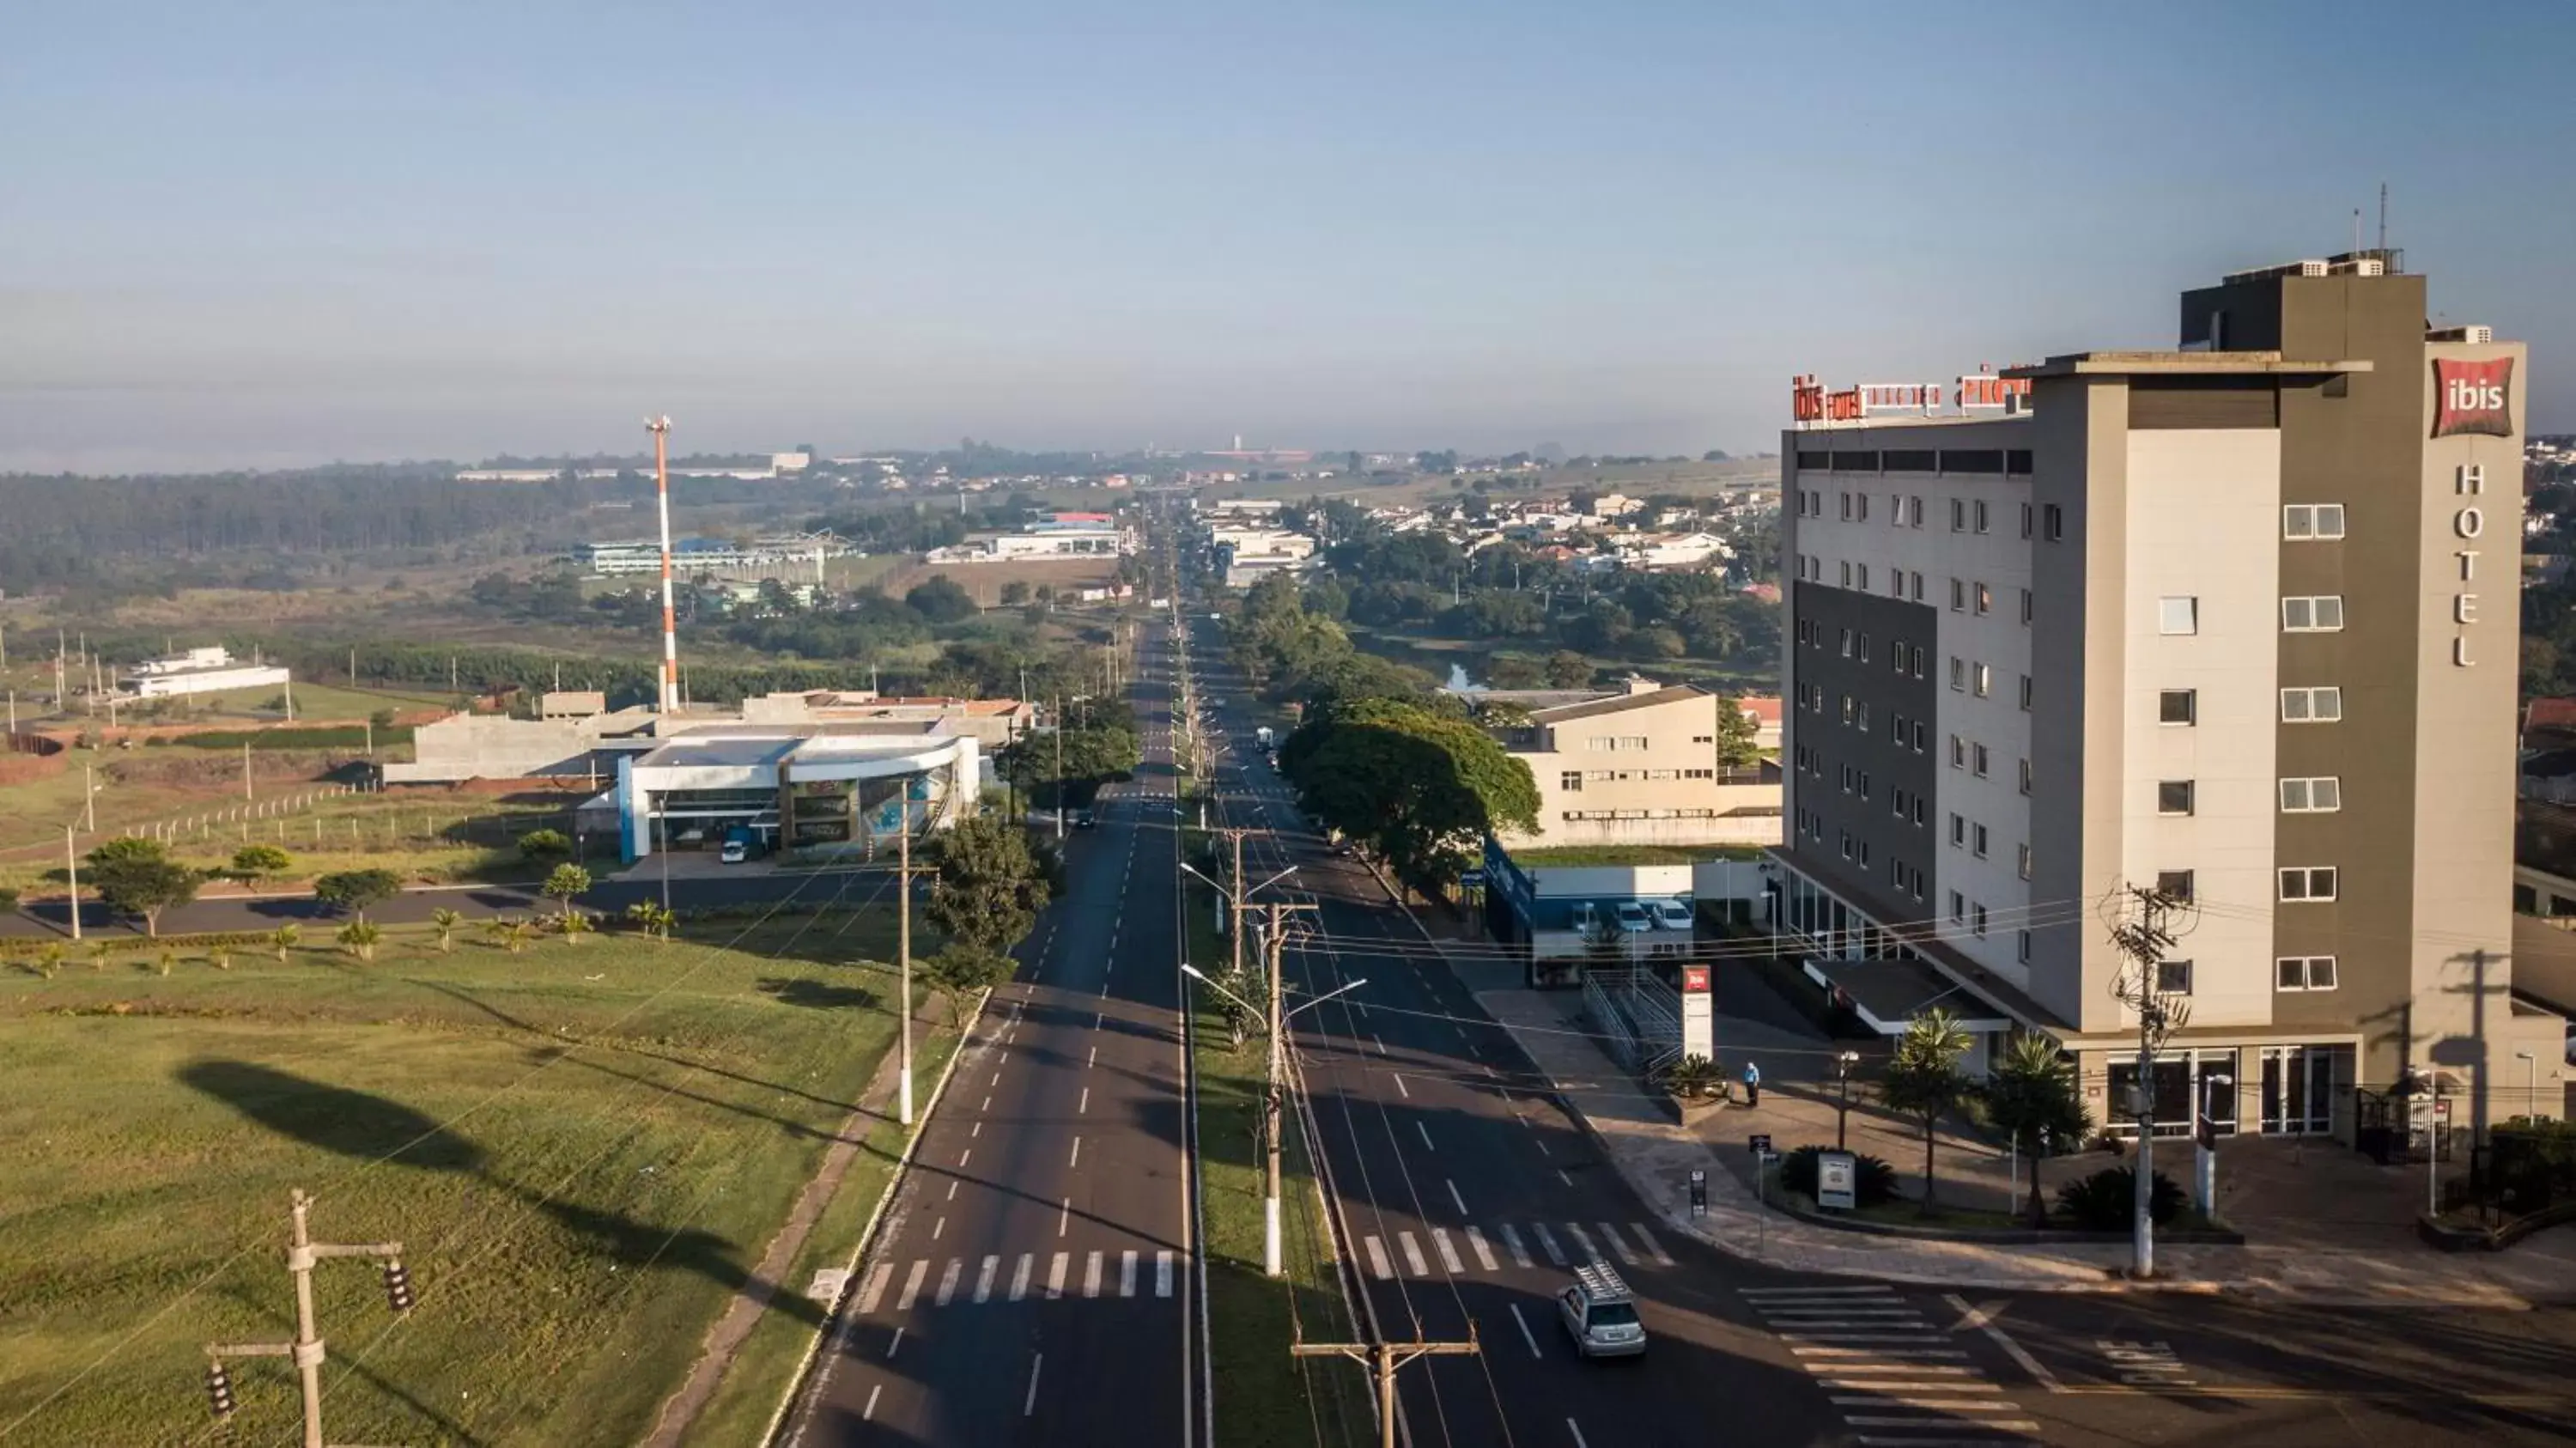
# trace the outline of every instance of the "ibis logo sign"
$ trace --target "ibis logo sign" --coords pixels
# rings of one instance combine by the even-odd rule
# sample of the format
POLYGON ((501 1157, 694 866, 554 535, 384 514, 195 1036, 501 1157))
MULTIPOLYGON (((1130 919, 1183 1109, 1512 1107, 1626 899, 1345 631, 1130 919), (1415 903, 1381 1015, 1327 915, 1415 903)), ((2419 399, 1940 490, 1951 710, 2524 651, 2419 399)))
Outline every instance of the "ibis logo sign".
POLYGON ((2435 359, 2436 413, 2433 437, 2473 434, 2510 436, 2510 394, 2514 358, 2504 357, 2485 361, 2435 359))

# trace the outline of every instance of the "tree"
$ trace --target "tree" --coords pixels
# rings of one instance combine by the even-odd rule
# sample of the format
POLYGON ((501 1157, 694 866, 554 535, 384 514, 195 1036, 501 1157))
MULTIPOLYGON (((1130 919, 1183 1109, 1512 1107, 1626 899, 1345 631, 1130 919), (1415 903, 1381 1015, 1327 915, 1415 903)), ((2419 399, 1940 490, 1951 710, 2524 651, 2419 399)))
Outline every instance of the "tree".
POLYGON ((380 927, 362 919, 354 919, 342 925, 336 933, 337 942, 351 954, 364 961, 372 961, 374 949, 383 934, 380 927))
POLYGON ((938 625, 957 623, 976 616, 980 611, 972 596, 960 585, 944 574, 939 574, 912 588, 905 595, 904 603, 931 624, 938 625))
POLYGON ((269 844, 248 844, 233 852, 230 863, 232 872, 247 883, 255 883, 262 879, 282 876, 292 868, 292 857, 283 849, 269 844))
POLYGON ((315 897, 323 903, 348 912, 363 920, 368 909, 401 893, 401 879, 391 871, 383 869, 363 869, 325 874, 315 881, 315 897))
POLYGON ((537 829, 522 835, 518 843, 522 857, 532 862, 539 863, 569 857, 573 849, 572 840, 562 832, 552 829, 537 829))
POLYGON ((300 938, 300 927, 291 922, 280 926, 270 933, 269 941, 280 964, 286 963, 289 951, 295 947, 300 938))
POLYGON ((1997 1062, 1981 1093, 1990 1118, 2031 1162, 2030 1211, 2034 1227, 2045 1222, 2046 1208, 2038 1164, 2046 1155, 2079 1147, 2090 1127, 2073 1066, 2053 1039, 2034 1033, 2016 1035, 1997 1062))
POLYGON ((589 872, 581 866, 566 862, 556 866, 539 889, 542 894, 559 902, 561 919, 568 922, 574 913, 572 900, 592 887, 593 881, 589 872))
POLYGON ((921 963, 923 981, 947 1002, 952 1024, 962 1020, 962 1008, 966 998, 997 987, 1011 978, 1015 965, 1010 957, 969 944, 955 942, 921 963))
POLYGON ((126 836, 103 843, 86 857, 86 876, 102 901, 114 912, 143 918, 149 935, 157 935, 157 921, 165 909, 194 899, 200 879, 196 871, 170 858, 159 842, 126 836))
POLYGON ((1548 687, 1559 689, 1579 689, 1589 686, 1595 670, 1589 660, 1583 654, 1569 650, 1559 650, 1549 656, 1542 668, 1548 687))
POLYGON ((1958 1066, 1972 1042, 1951 1013, 1936 1007, 1913 1018, 1900 1038, 1879 1087, 1882 1100, 1892 1110, 1917 1118, 1922 1126, 1924 1146, 1922 1210, 1929 1215, 1935 1203, 1934 1155, 1938 1120, 1973 1094, 1974 1084, 1958 1066))
POLYGON ((1006 582, 1000 590, 999 602, 1006 607, 1019 607, 1030 602, 1031 590, 1029 583, 1024 580, 1015 579, 1006 582))
POLYGON ((452 949, 454 932, 463 919, 459 911, 446 907, 439 907, 432 912, 431 921, 435 929, 437 949, 442 953, 450 953, 452 949))
POLYGON ((535 932, 527 920, 515 918, 495 917, 486 921, 484 928, 486 936, 514 955, 522 952, 535 932))
POLYGON ((1759 726, 1747 713, 1740 698, 1720 695, 1714 702, 1718 713, 1716 724, 1716 758, 1718 766, 1724 768, 1750 768, 1760 763, 1759 726))
POLYGON ((1017 823, 989 813, 959 822, 940 839, 936 875, 925 914, 950 942, 992 955, 1002 955, 1024 938, 1052 894, 1043 865, 1030 849, 1024 832, 1017 823))
POLYGON ((52 979, 61 966, 67 954, 65 946, 58 942, 48 942, 39 953, 38 960, 40 972, 46 979, 52 979))
POLYGON ((650 899, 631 903, 625 913, 627 919, 635 924, 658 943, 667 944, 671 938, 673 928, 676 923, 676 912, 650 899))
POLYGON ((1692 1100, 1704 1099, 1723 1090, 1725 1083, 1724 1073, 1708 1056, 1694 1054, 1683 1057, 1666 1068, 1662 1076, 1662 1085, 1675 1097, 1692 1100))
POLYGON ((0 915, 14 913, 19 908, 20 892, 15 886, 0 886, 0 915))
POLYGON ((1526 765, 1469 722, 1407 701, 1373 699, 1329 706, 1290 735, 1280 748, 1281 770, 1297 788, 1300 807, 1308 816, 1371 848, 1405 884, 1426 894, 1444 888, 1467 865, 1467 854, 1490 830, 1536 829, 1537 789, 1526 765))

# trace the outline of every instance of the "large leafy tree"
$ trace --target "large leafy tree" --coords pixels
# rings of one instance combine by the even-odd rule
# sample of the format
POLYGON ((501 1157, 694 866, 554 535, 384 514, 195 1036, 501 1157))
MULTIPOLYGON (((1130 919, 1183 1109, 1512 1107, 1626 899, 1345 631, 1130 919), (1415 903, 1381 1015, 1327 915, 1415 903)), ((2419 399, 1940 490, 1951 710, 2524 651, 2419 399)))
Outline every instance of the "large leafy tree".
POLYGON ((315 896, 321 902, 346 911, 363 920, 368 909, 399 894, 401 890, 401 877, 386 869, 362 869, 325 874, 315 881, 315 896))
POLYGON ((1005 954, 1027 934, 1051 893, 1044 863, 1032 851, 1018 823, 988 813, 962 821, 940 838, 934 883, 926 912, 929 919, 951 942, 995 957, 1005 954))
POLYGON ((1914 1018, 1899 1039, 1879 1088, 1882 1099, 1890 1109, 1915 1118, 1922 1127, 1924 1150, 1922 1208, 1928 1215, 1935 1203, 1934 1167, 1938 1120, 1975 1094, 1975 1085, 1958 1064, 1971 1046, 1970 1036, 1949 1012, 1936 1007, 1914 1018))
POLYGON ((1453 881, 1487 831, 1536 828, 1537 789, 1525 763, 1509 755, 1493 738, 1464 720, 1413 702, 1373 698, 1333 704, 1295 731, 1281 748, 1281 768, 1298 790, 1301 807, 1311 816, 1369 847, 1387 861, 1402 882, 1427 892, 1453 881))
POLYGON ((1717 713, 1715 742, 1717 763, 1720 767, 1743 768, 1755 765, 1760 761, 1759 725, 1745 713, 1740 697, 1721 696, 1715 701, 1717 713))
POLYGON ((160 842, 134 837, 121 837, 105 842, 88 854, 86 879, 112 911, 143 918, 149 935, 157 935, 157 922, 163 911, 172 906, 185 904, 195 897, 200 877, 196 871, 170 858, 160 842))
POLYGON ((2078 1149, 2090 1127, 2074 1068, 2054 1040, 2034 1033, 2017 1035, 1995 1063, 1991 1076, 1980 1092, 1990 1118, 2031 1162, 2030 1209, 2034 1225, 2044 1221, 2046 1210, 2038 1166, 2046 1154, 2078 1149))

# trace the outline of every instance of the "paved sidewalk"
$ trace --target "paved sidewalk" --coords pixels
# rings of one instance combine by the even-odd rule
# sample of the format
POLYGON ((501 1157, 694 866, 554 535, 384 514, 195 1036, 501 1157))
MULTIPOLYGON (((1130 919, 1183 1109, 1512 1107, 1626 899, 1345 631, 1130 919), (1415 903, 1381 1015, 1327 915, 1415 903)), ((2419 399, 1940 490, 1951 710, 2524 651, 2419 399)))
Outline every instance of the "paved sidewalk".
MULTIPOLYGON (((2542 1302, 2576 1301, 2576 1234, 2552 1231, 2506 1254, 2451 1254, 2374 1237, 2367 1247, 2158 1245, 2158 1280, 2139 1284, 2122 1275, 2130 1257, 2127 1243, 1995 1244, 1888 1237, 1817 1226, 1758 1206, 1749 1177, 1699 1130, 1686 1129, 1600 1049, 1582 1018, 1579 992, 1527 990, 1517 968, 1451 957, 1451 968, 1483 1009, 1512 1034, 1620 1174, 1670 1227, 1734 1255, 1786 1270, 1838 1274, 1877 1280, 2030 1292, 2195 1292, 2316 1305, 2409 1305, 2521 1310, 2542 1302), (1686 1184, 1694 1167, 1708 1172, 1707 1216, 1691 1217, 1686 1184)), ((1832 1109, 1825 1107, 1825 1139, 1830 1139, 1832 1109)))

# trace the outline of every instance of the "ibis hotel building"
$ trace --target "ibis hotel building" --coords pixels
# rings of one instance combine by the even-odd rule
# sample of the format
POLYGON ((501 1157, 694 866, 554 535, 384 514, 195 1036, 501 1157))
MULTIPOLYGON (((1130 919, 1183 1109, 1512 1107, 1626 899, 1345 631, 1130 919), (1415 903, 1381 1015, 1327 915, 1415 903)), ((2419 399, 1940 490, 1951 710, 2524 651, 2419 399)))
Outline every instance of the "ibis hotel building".
POLYGON ((2524 349, 2479 327, 2428 328, 2425 279, 2370 251, 2237 274, 2181 296, 2176 349, 2083 353, 1938 383, 1828 390, 1799 378, 1784 455, 1783 571, 1791 616, 1784 669, 1787 844, 1776 853, 1780 916, 1804 948, 1808 976, 1886 1033, 1936 1001, 1979 1031, 1981 1052, 2010 1029, 2047 1032, 2074 1054, 2094 1121, 2112 1124, 2136 1077, 2137 1023, 2116 997, 2107 904, 2131 886, 2159 886, 2192 902, 2156 979, 2190 1014, 2152 1074, 2159 1131, 2183 1132, 2203 1099, 2226 1131, 2338 1135, 2558 1112, 2562 1022, 2512 998, 2511 909, 2524 349))

